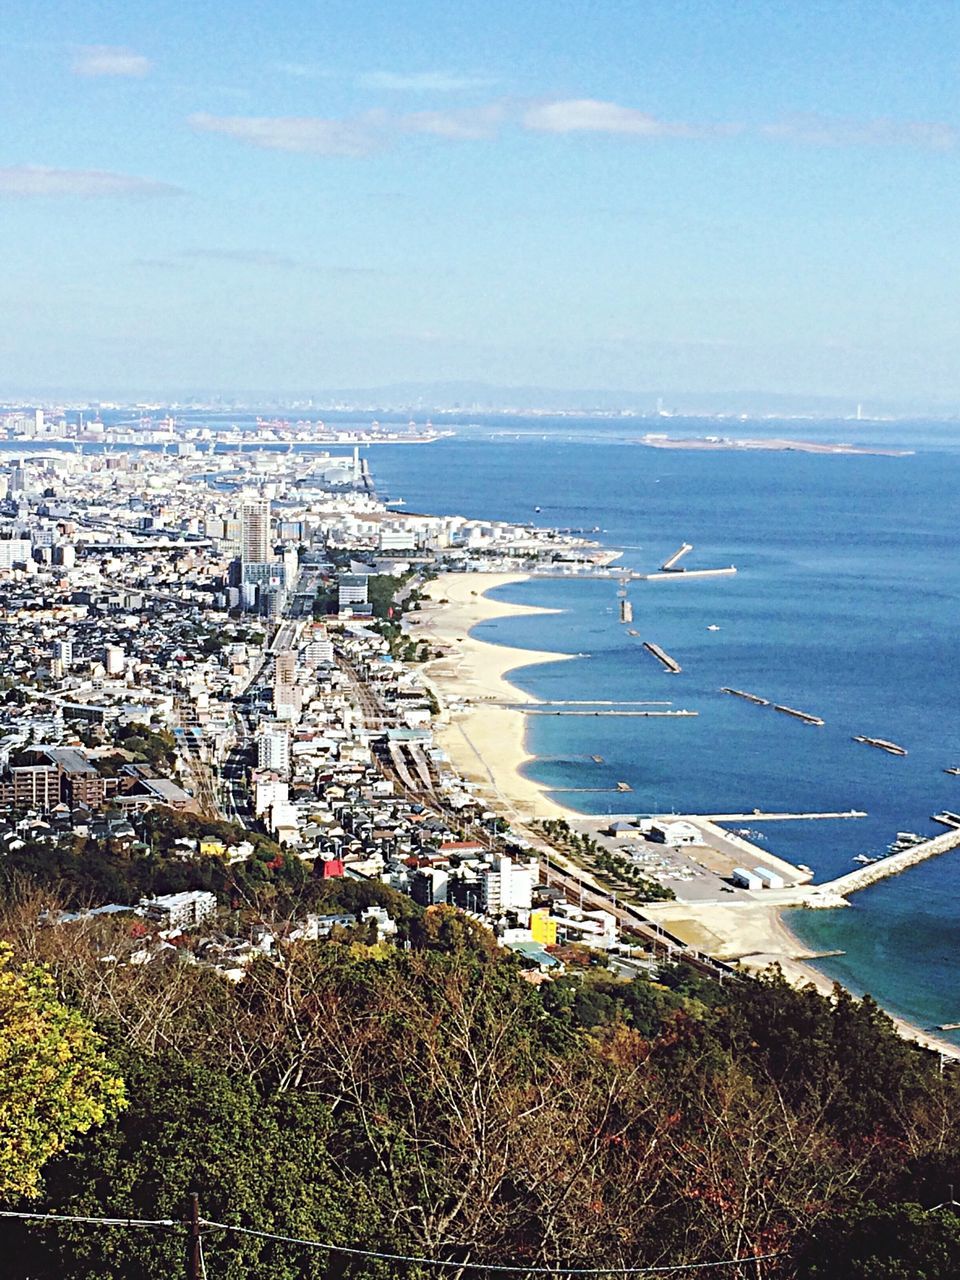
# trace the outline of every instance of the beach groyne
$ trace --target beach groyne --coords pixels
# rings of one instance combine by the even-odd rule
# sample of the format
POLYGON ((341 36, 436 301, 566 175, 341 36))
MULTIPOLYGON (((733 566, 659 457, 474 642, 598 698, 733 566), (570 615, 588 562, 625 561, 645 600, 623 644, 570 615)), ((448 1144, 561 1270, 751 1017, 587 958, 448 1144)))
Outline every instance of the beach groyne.
POLYGON ((662 664, 668 673, 673 674, 678 674, 683 670, 678 662, 668 654, 658 645, 653 642, 643 641, 643 647, 662 664))

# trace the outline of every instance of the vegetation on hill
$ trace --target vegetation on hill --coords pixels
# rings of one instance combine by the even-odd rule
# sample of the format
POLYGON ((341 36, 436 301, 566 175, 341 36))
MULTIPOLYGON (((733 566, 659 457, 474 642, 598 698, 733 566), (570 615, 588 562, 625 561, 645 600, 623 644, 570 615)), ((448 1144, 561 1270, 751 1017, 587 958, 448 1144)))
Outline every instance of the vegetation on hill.
MULTIPOLYGON (((718 986, 681 967, 627 981, 596 967, 535 986, 481 925, 449 907, 410 912, 403 946, 370 945, 359 931, 284 948, 281 963, 258 957, 237 984, 183 959, 138 966, 122 962, 132 943, 125 923, 100 917, 69 927, 36 928, 36 901, 7 902, 0 926, 19 963, 48 965, 59 998, 103 1035, 126 1083, 128 1105, 45 1162, 41 1206, 60 1212, 181 1218, 187 1192, 199 1191, 203 1215, 219 1222, 385 1252, 535 1267, 657 1266, 752 1255, 771 1257, 717 1274, 754 1278, 955 1277, 960 1218, 932 1210, 960 1180, 960 1078, 949 1065, 901 1040, 877 1005, 837 992, 833 1000, 790 987, 778 973, 718 986)), ((177 1232, 93 1234, 78 1227, 54 1231, 6 1221, 0 1239, 22 1276, 130 1280, 179 1273, 183 1241, 177 1232)), ((423 1277, 427 1270, 220 1232, 204 1240, 209 1277, 423 1277)), ((331 889, 330 909, 361 908, 362 886, 331 889)))

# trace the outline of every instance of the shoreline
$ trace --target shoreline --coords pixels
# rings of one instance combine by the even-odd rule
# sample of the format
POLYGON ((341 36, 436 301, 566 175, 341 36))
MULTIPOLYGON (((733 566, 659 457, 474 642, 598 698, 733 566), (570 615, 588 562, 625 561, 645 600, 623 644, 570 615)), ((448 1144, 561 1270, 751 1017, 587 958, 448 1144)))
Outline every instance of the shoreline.
MULTIPOLYGON (((815 964, 817 956, 790 927, 783 918, 785 907, 753 901, 727 905, 674 902, 644 906, 644 914, 652 921, 663 925, 682 940, 719 959, 737 963, 748 972, 759 973, 777 964, 793 986, 812 985, 822 995, 831 997, 835 985, 846 985, 820 971, 815 964)), ((956 1060, 960 1060, 959 1046, 894 1013, 878 1001, 882 1010, 903 1038, 956 1060)))
MULTIPOLYGON (((531 580, 524 573, 445 574, 426 585, 425 604, 411 633, 444 649, 444 655, 425 664, 424 671, 443 708, 435 736, 460 775, 489 792, 493 801, 520 823, 534 818, 584 816, 581 811, 559 804, 520 772, 524 764, 536 758, 526 747, 527 725, 523 713, 501 703, 529 703, 537 700, 509 681, 509 674, 526 666, 571 659, 577 655, 562 652, 522 649, 472 637, 470 630, 480 622, 502 617, 557 613, 553 609, 490 600, 486 593, 498 587, 531 580)), ((777 963, 793 986, 813 985, 820 994, 831 997, 836 982, 812 964, 815 955, 782 919, 785 908, 772 903, 705 904, 676 902, 645 905, 643 914, 654 923, 661 923, 682 940, 719 959, 737 960, 747 971, 760 972, 777 963)), ((960 1047, 881 1007, 903 1038, 960 1061, 960 1047)))
POLYGON ((443 709, 435 730, 436 739, 462 777, 488 792, 503 809, 521 822, 572 815, 577 811, 548 797, 544 789, 522 775, 522 766, 536 757, 526 747, 527 725, 523 713, 503 703, 532 703, 537 700, 508 680, 511 673, 527 666, 573 659, 577 654, 516 648, 473 637, 470 632, 478 623, 501 617, 551 614, 556 610, 490 600, 486 593, 496 588, 529 580, 524 573, 447 573, 428 583, 424 591, 424 607, 408 619, 410 634, 445 651, 424 665, 424 672, 443 709))

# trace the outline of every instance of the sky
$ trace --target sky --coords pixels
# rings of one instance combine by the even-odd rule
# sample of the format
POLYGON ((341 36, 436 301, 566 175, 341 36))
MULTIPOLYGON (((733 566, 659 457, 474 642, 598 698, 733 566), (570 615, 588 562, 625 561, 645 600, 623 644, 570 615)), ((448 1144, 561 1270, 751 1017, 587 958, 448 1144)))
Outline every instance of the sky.
POLYGON ((960 406, 960 5, 954 0, 493 0, 475 5, 434 0, 164 0, 163 4, 9 0, 0 37, 0 219, 5 269, 0 275, 0 395, 68 388, 103 397, 196 391, 302 393, 412 381, 698 392, 753 390, 960 406))

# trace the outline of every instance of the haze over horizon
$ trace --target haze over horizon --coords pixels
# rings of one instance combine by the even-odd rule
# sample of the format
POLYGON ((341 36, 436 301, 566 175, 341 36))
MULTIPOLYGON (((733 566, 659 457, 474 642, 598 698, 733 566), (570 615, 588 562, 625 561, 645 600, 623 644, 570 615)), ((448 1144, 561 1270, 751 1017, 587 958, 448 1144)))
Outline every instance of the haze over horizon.
POLYGON ((334 0, 319 10, 298 0, 168 5, 148 15, 82 0, 68 10, 44 0, 8 15, 1 44, 7 129, 0 165, 0 198, 11 264, 0 287, 10 322, 0 340, 0 395, 65 387, 175 397, 189 387, 322 394, 324 388, 456 383, 618 394, 618 387, 725 399, 753 386, 772 396, 953 409, 960 396, 960 309, 950 304, 957 273, 957 43, 960 9, 949 3, 696 3, 511 4, 493 0, 475 15, 436 0, 388 8, 334 0))

